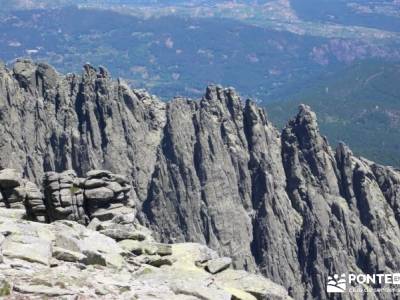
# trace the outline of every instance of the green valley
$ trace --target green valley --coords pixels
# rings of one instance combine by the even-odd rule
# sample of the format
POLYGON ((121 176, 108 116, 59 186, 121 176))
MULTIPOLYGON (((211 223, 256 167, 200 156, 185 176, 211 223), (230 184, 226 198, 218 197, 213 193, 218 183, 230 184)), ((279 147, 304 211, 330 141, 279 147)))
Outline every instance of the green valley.
POLYGON ((310 105, 317 114, 322 133, 326 135, 332 144, 342 141, 349 145, 356 153, 385 164, 400 166, 400 148, 399 144, 400 132, 400 87, 399 83, 400 73, 400 64, 393 64, 377 61, 368 61, 358 63, 313 81, 307 86, 278 101, 266 105, 269 117, 282 128, 285 121, 297 111, 297 107, 301 102, 310 105))

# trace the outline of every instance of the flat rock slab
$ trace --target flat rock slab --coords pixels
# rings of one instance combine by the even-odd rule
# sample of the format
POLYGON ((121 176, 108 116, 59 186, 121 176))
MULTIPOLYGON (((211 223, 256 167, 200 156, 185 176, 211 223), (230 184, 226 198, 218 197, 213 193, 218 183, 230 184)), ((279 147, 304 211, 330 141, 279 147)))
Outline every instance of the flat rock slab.
POLYGON ((6 238, 2 245, 3 253, 4 256, 9 257, 22 259, 31 262, 35 262, 40 263, 45 265, 49 265, 50 260, 51 256, 51 247, 49 243, 43 240, 35 242, 29 243, 22 243, 13 241, 6 238))
POLYGON ((68 290, 57 287, 51 287, 43 285, 16 285, 12 288, 17 292, 29 294, 44 295, 52 297, 62 296, 69 295, 73 295, 77 293, 68 290))
POLYGON ((252 274, 242 270, 228 269, 222 272, 221 272, 216 275, 216 284, 227 289, 228 290, 233 288, 239 290, 246 292, 254 296, 258 299, 291 299, 288 295, 287 291, 283 287, 260 275, 252 274))
POLYGON ((21 185, 22 178, 19 172, 18 172, 14 169, 5 169, 0 171, 0 186, 2 189, 13 188, 21 185))
POLYGON ((59 260, 70 262, 80 262, 85 260, 86 258, 86 256, 79 252, 72 251, 65 249, 57 247, 53 247, 53 257, 59 260))
POLYGON ((100 187, 104 187, 106 184, 106 182, 104 180, 100 179, 89 179, 84 181, 84 187, 87 189, 91 189, 100 187))
POLYGON ((107 201, 111 200, 114 196, 114 192, 111 190, 105 187, 100 187, 98 188, 85 190, 85 196, 88 200, 107 201))
POLYGON ((26 218, 26 210, 24 209, 14 209, 0 208, 0 218, 18 219, 21 220, 26 218))
POLYGON ((142 233, 139 231, 133 229, 131 230, 125 230, 121 228, 111 228, 109 229, 105 229, 100 231, 100 233, 112 238, 117 241, 125 240, 128 239, 142 241, 146 239, 146 235, 142 233))
POLYGON ((87 172, 86 176, 89 178, 98 178, 109 177, 111 174, 111 172, 106 170, 92 170, 88 172, 87 172))
POLYGON ((221 258, 213 259, 207 262, 206 266, 206 270, 212 274, 215 274, 224 270, 230 267, 231 263, 232 263, 232 259, 228 257, 223 257, 221 258))
POLYGON ((153 242, 142 242, 135 240, 123 240, 119 242, 119 244, 123 250, 127 250, 125 251, 131 252, 137 255, 147 254, 148 255, 156 255, 165 256, 172 255, 172 246, 168 244, 165 244, 153 242))

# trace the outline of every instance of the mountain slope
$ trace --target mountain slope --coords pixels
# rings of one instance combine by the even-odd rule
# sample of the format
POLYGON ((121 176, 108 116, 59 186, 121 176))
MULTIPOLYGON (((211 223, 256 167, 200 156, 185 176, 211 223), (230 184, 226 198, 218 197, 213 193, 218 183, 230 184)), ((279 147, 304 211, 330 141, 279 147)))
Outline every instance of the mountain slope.
POLYGON ((321 77, 281 101, 274 102, 266 105, 272 120, 277 124, 283 126, 290 115, 296 111, 299 104, 304 103, 311 105, 318 115, 322 132, 328 136, 330 140, 335 142, 342 141, 351 146, 354 151, 375 161, 400 167, 399 149, 400 123, 400 88, 398 84, 398 79, 400 75, 400 65, 369 61, 355 64, 328 76, 321 77))
MULTIPOLYGON (((306 106, 301 106, 298 115, 289 122, 281 134, 270 123, 263 110, 250 100, 243 104, 234 90, 209 85, 203 98, 198 101, 180 98, 164 103, 142 91, 130 89, 124 82, 112 80, 104 67, 97 69, 85 64, 83 75, 59 75, 50 65, 19 61, 10 69, 2 67, 0 73, 0 168, 14 167, 39 184, 45 171, 74 169, 80 177, 92 169, 105 169, 128 176, 133 188, 133 198, 136 204, 141 222, 154 230, 160 241, 195 241, 206 244, 221 254, 234 257, 234 267, 255 271, 259 270, 274 281, 286 287, 295 299, 328 298, 326 291, 327 275, 335 273, 395 273, 400 266, 400 249, 399 204, 400 172, 390 167, 385 167, 355 156, 343 143, 334 152, 324 137, 320 134, 315 114, 306 106)), ((394 294, 376 293, 369 296, 378 299, 392 299, 394 294)))

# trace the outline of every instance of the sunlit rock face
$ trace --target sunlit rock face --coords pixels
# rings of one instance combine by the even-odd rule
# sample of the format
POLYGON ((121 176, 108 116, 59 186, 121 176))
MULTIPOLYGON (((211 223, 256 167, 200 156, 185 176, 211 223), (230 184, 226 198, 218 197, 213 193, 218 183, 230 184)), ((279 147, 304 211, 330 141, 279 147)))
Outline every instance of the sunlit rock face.
MULTIPOLYGON (((210 85, 201 100, 177 98, 165 103, 144 91, 131 89, 121 80, 114 81, 105 69, 86 65, 82 75, 60 75, 51 66, 19 60, 12 69, 0 67, 0 169, 12 168, 39 186, 47 186, 42 192, 54 199, 54 220, 66 216, 86 224, 94 216, 101 219, 121 203, 132 202, 136 206, 140 222, 153 230, 157 240, 165 242, 191 241, 206 244, 222 255, 232 257, 234 267, 260 272, 285 287, 295 299, 328 298, 325 292, 327 276, 336 273, 389 273, 398 271, 400 264, 400 232, 399 228, 400 172, 356 156, 343 144, 333 150, 319 131, 316 116, 308 106, 300 106, 298 115, 280 132, 269 122, 265 112, 252 101, 243 103, 234 89, 210 85), (132 189, 129 198, 117 186, 111 187, 111 179, 85 175, 91 170, 106 170, 124 176, 132 189), (66 180, 51 187, 50 172, 60 172, 75 170, 66 180), (94 199, 82 206, 82 199, 94 199), (71 214, 67 207, 76 207, 71 214)), ((0 180, 3 206, 19 205, 2 185, 0 180)), ((393 295, 380 293, 370 297, 391 299, 393 295)), ((43 206, 38 204, 38 217, 43 216, 43 206)), ((37 202, 32 201, 33 212, 37 202)))

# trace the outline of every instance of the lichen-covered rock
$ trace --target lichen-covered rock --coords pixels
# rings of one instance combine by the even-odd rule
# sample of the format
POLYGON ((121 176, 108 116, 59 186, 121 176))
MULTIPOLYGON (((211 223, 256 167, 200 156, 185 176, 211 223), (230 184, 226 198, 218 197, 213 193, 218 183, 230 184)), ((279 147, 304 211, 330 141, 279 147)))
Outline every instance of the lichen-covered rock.
POLYGON ((266 278, 259 275, 251 274, 242 271, 229 269, 224 272, 222 272, 216 275, 216 284, 221 286, 227 288, 227 290, 234 288, 235 289, 244 291, 256 297, 256 299, 268 299, 275 300, 282 299, 282 295, 284 295, 286 291, 283 287, 274 283, 266 278))
POLYGON ((11 295, 12 291, 12 287, 9 281, 6 280, 3 275, 0 275, 0 297, 6 297, 11 295))
POLYGON ((212 274, 215 274, 222 271, 226 269, 231 265, 232 261, 232 259, 228 257, 221 257, 223 258, 219 258, 208 261, 206 265, 206 270, 212 274))
POLYGON ((51 251, 51 244, 47 241, 43 239, 28 235, 17 235, 13 234, 8 236, 1 246, 2 248, 2 252, 5 257, 17 258, 25 260, 31 262, 35 262, 40 263, 46 265, 50 265, 51 251))
MULTIPOLYGON (((4 260, 0 262, 0 295, 16 299, 26 298, 33 299, 68 299, 72 298, 87 299, 158 299, 162 300, 179 299, 183 300, 204 299, 210 300, 235 299, 236 295, 250 295, 245 290, 255 291, 263 295, 271 296, 271 299, 291 299, 283 288, 279 289, 267 280, 263 281, 256 277, 259 282, 269 283, 261 290, 257 282, 252 288, 246 281, 237 277, 227 276, 220 280, 192 262, 199 259, 204 260, 216 253, 202 245, 188 244, 186 248, 183 243, 176 248, 150 241, 126 240, 119 243, 100 233, 89 229, 74 221, 62 220, 47 224, 5 217, 0 215, 0 236, 5 240, 0 240, 0 253, 4 251, 4 260), (154 253, 137 253, 136 255, 122 248, 125 241, 129 241, 139 244, 138 247, 146 248, 150 245, 155 249, 154 253), (215 253, 209 257, 208 253, 215 253)), ((243 271, 242 276, 251 275, 243 271)), ((220 274, 226 271, 221 270, 220 274)))
POLYGON ((72 251, 62 248, 57 247, 53 247, 52 253, 53 257, 59 260, 71 262, 82 262, 87 261, 87 256, 79 252, 72 251))

